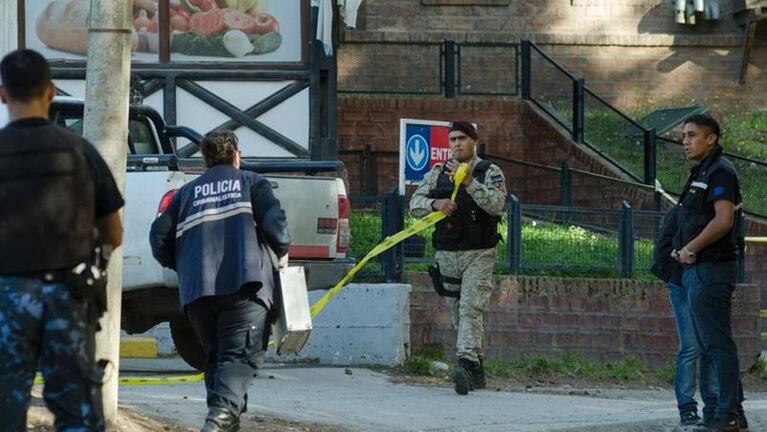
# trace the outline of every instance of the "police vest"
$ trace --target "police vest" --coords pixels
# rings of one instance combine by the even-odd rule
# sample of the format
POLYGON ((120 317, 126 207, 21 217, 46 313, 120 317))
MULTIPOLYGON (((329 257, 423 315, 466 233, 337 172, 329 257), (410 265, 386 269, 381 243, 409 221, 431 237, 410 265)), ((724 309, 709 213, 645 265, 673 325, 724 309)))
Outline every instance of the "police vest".
MULTIPOLYGON (((674 238, 674 248, 678 251, 699 235, 716 214, 712 203, 706 203, 706 194, 711 176, 721 169, 737 177, 737 172, 731 162, 721 155, 722 150, 719 146, 710 157, 705 160, 695 174, 689 179, 684 192, 679 201, 678 230, 674 238)), ((735 205, 736 211, 733 226, 726 235, 697 253, 697 261, 728 261, 736 259, 738 255, 743 253, 746 221, 742 206, 742 198, 739 191, 735 205)))
MULTIPOLYGON (((432 240, 435 249, 452 251, 465 250, 486 249, 495 247, 501 238, 498 232, 499 217, 489 214, 480 208, 466 190, 465 185, 460 185, 456 199, 456 210, 451 217, 446 218, 436 224, 432 240)), ((429 198, 440 199, 449 199, 453 193, 454 184, 443 166, 437 180, 436 186, 429 193, 429 198)), ((473 173, 475 180, 484 184, 486 173, 492 164, 488 161, 481 161, 475 167, 473 173)))
POLYGON ((204 174, 181 188, 179 192, 179 211, 176 229, 176 270, 178 275, 181 304, 185 306, 200 297, 233 294, 247 286, 257 290, 257 295, 268 309, 272 304, 274 277, 271 259, 263 253, 256 230, 250 190, 260 177, 256 174, 240 170, 230 165, 218 165, 211 168, 204 174))
POLYGON ((0 246, 0 273, 5 275, 71 268, 89 259, 94 249, 95 188, 89 164, 83 153, 83 141, 81 137, 65 129, 40 120, 40 125, 29 127, 10 126, 0 130, 0 246))

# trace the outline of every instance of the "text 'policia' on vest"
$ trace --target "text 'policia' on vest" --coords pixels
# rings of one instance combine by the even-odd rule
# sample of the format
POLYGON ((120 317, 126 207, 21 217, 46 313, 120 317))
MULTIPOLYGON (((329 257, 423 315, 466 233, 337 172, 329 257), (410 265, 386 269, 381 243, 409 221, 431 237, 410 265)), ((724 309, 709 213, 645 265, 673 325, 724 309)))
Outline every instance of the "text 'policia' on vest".
MULTIPOLYGON (((461 184, 456 199, 456 210, 453 215, 437 223, 432 242, 435 249, 451 251, 464 250, 486 249, 495 247, 501 238, 498 232, 499 217, 490 215, 479 207, 466 190, 465 186, 461 184)), ((450 199, 455 185, 443 166, 438 178, 436 187, 430 191, 429 198, 440 199, 450 199)), ((492 164, 488 161, 481 161, 475 167, 473 173, 475 180, 484 184, 486 173, 492 164)))
POLYGON ((38 127, 24 128, 10 126, 0 130, 0 222, 0 243, 9 247, 0 248, 0 274, 8 275, 41 271, 68 269, 89 259, 94 249, 94 186, 83 150, 82 138, 64 129, 46 122, 38 127), (55 239, 57 247, 45 247, 55 239))

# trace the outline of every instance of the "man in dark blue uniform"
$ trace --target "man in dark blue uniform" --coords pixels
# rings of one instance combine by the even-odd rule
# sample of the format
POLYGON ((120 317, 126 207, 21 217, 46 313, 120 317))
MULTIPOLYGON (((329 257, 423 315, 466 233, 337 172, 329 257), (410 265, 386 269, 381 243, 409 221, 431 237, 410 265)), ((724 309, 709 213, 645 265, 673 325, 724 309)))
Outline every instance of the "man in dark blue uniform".
POLYGON ((10 122, 0 133, 0 295, 0 432, 26 430, 25 419, 30 400, 30 392, 38 365, 45 379, 44 396, 47 406, 53 412, 57 431, 104 431, 100 394, 102 374, 94 359, 94 332, 103 309, 94 301, 98 293, 82 271, 90 263, 96 246, 101 243, 106 250, 118 247, 122 241, 122 225, 118 211, 123 205, 123 199, 107 166, 94 147, 76 134, 52 124, 47 120, 50 103, 55 93, 48 63, 40 54, 30 50, 19 50, 8 54, 0 64, 0 98, 8 107, 10 122))
POLYGON ((740 404, 743 398, 739 375, 739 364, 737 348, 732 336, 731 323, 731 305, 737 277, 737 258, 742 251, 744 223, 739 183, 736 169, 722 154, 723 150, 719 144, 720 126, 714 119, 706 115, 696 115, 687 119, 684 125, 684 148, 687 159, 695 163, 679 202, 677 229, 673 239, 672 257, 684 266, 682 282, 688 293, 688 305, 692 314, 693 327, 703 353, 714 366, 718 388, 715 410, 708 414, 704 408, 704 431, 739 431, 747 426, 740 404))
POLYGON ((700 388, 704 417, 712 417, 716 407, 718 390, 715 379, 715 372, 709 358, 703 355, 695 333, 693 320, 688 301, 688 291, 682 282, 683 266, 671 256, 673 239, 677 231, 677 218, 680 207, 674 206, 665 217, 653 251, 653 273, 665 282, 669 292, 669 298, 676 324, 679 343, 674 378, 674 388, 680 419, 680 426, 694 426, 700 423, 695 395, 696 391, 696 368, 700 371, 700 388))
POLYGON ((286 264, 290 240, 285 215, 273 193, 270 182, 257 174, 239 170, 240 159, 236 134, 228 131, 207 134, 199 144, 208 169, 204 175, 183 186, 173 199, 167 210, 153 223, 150 236, 154 256, 162 265, 177 270, 181 303, 201 343, 206 358, 205 379, 209 412, 202 432, 239 430, 239 416, 246 410, 247 390, 252 382, 268 331, 275 286, 280 281, 273 263, 272 253, 280 258, 280 265, 286 264))

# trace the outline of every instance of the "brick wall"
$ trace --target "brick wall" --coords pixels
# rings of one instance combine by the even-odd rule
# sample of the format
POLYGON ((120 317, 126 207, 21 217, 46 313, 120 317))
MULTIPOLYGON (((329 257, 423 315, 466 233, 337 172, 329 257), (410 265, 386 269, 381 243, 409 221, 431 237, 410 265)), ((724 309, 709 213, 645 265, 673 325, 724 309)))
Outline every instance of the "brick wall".
POLYGON ((441 5, 433 6, 422 0, 367 0, 364 9, 364 18, 357 24, 368 30, 397 31, 419 30, 425 32, 441 32, 559 33, 619 34, 623 35, 644 34, 707 35, 730 34, 738 28, 729 16, 730 0, 720 1, 725 18, 719 21, 703 23, 695 27, 675 24, 672 13, 665 5, 669 2, 654 0, 522 0, 491 2, 487 5, 475 5, 483 2, 453 0, 454 5, 444 5, 445 1, 441 5))
MULTIPOLYGON (((404 97, 338 96, 338 123, 339 147, 342 151, 355 150, 362 151, 368 144, 374 152, 390 152, 389 156, 380 154, 377 161, 378 193, 383 193, 389 188, 398 185, 399 154, 397 155, 399 142, 399 122, 401 118, 410 118, 428 120, 461 120, 476 121, 484 142, 488 144, 488 151, 514 157, 522 157, 523 153, 522 145, 524 138, 520 112, 524 105, 520 100, 508 98, 478 99, 447 99, 439 97, 404 97)), ((361 175, 360 161, 358 157, 342 154, 341 157, 350 173, 351 194, 360 193, 360 182, 355 180, 355 175, 361 175)))
MULTIPOLYGON (((668 302, 668 291, 662 284, 630 280, 542 278, 534 277, 498 277, 497 282, 498 289, 491 298, 489 308, 485 314, 485 354, 491 358, 515 359, 524 354, 542 354, 556 357, 568 353, 575 353, 595 361, 613 361, 629 356, 636 356, 647 364, 659 366, 673 360, 677 345, 675 323, 668 302)), ((455 332, 451 327, 448 311, 444 301, 435 294, 426 273, 410 273, 406 276, 413 287, 411 298, 411 341, 413 353, 419 353, 425 345, 438 344, 448 353, 454 352, 455 332)), ((741 284, 736 291, 733 307, 733 331, 738 345, 742 370, 752 365, 760 351, 760 291, 753 286, 741 284)))
MULTIPOLYGON (((620 107, 628 109, 676 105, 693 102, 702 103, 723 111, 766 108, 767 104, 762 96, 767 89, 767 24, 760 23, 745 85, 738 84, 741 56, 742 32, 729 13, 730 0, 722 0, 724 19, 714 22, 704 22, 696 26, 676 25, 666 3, 655 0, 517 0, 498 6, 429 6, 422 0, 377 1, 363 2, 364 13, 357 30, 344 31, 339 52, 339 89, 387 88, 405 86, 431 91, 437 88, 439 56, 435 48, 413 43, 439 42, 448 37, 459 42, 517 42, 522 38, 529 38, 574 74, 585 79, 588 86, 620 107), (370 42, 395 43, 388 45, 377 45, 370 42)), ((506 56, 486 49, 486 62, 481 65, 481 80, 474 79, 476 85, 506 86, 515 67, 510 53, 506 56)), ((472 81, 472 69, 466 69, 463 77, 472 81)), ((482 61, 481 56, 465 62, 472 65, 482 61)))
MULTIPOLYGON (((376 156, 376 173, 377 191, 364 189, 364 161, 359 154, 342 154, 341 158, 349 170, 350 194, 372 193, 381 194, 398 184, 399 154, 399 119, 406 118, 441 120, 463 119, 477 122, 481 138, 488 154, 527 161, 551 167, 560 167, 565 160, 572 168, 615 178, 626 178, 617 171, 608 168, 584 147, 573 145, 564 131, 554 125, 530 104, 515 98, 473 98, 447 99, 438 97, 352 96, 345 95, 338 98, 338 120, 339 148, 343 151, 362 151, 368 144, 376 156)), ((574 188, 573 205, 600 208, 609 207, 618 208, 622 200, 627 200, 635 208, 651 208, 653 204, 652 192, 601 178, 576 173, 573 177, 574 188)), ((525 203, 559 204, 560 200, 560 175, 557 171, 498 162, 507 177, 507 189, 525 203)))

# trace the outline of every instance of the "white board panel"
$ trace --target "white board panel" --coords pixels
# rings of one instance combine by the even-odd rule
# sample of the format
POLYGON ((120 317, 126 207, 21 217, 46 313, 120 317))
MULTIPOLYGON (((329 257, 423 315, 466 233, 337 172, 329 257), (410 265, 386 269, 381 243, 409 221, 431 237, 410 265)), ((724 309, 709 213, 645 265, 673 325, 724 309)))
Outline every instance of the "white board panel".
POLYGON ((268 157, 295 158, 296 156, 273 143, 267 139, 246 127, 241 127, 235 130, 238 137, 240 150, 243 157, 268 157))
POLYGON ((283 88, 293 83, 293 81, 266 81, 258 82, 236 81, 197 81, 196 83, 211 92, 243 111, 249 108, 283 88))
POLYGON ((181 88, 176 88, 177 114, 177 121, 178 125, 187 126, 202 134, 204 134, 213 129, 230 120, 228 116, 213 108, 181 88))
POLYGON ((161 89, 148 96, 143 99, 143 104, 152 108, 157 111, 160 115, 164 117, 163 98, 164 92, 165 91, 161 89))
POLYGON ((259 117, 256 119, 297 143, 308 150, 309 136, 309 89, 307 88, 259 117))

